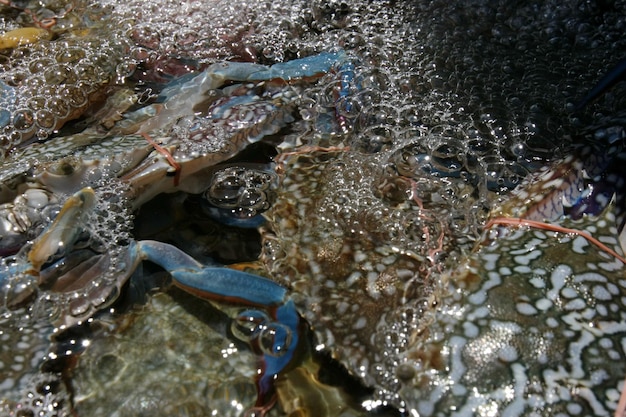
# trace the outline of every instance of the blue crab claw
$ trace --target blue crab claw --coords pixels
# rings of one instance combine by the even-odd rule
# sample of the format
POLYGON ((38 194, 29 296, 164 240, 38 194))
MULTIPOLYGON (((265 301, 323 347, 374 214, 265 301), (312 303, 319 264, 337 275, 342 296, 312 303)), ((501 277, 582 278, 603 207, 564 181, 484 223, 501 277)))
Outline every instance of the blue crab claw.
POLYGON ((4 282, 10 275, 14 275, 20 273, 26 273, 32 275, 38 275, 41 271, 42 266, 47 263, 54 257, 58 257, 71 251, 81 229, 75 225, 82 222, 87 214, 95 206, 95 195, 94 190, 88 187, 81 190, 68 198, 57 216, 50 226, 34 241, 27 254, 28 263, 19 263, 13 264, 7 270, 8 274, 6 277, 0 274, 0 283, 4 282))
POLYGON ((0 266, 0 299, 4 299, 6 305, 10 308, 19 306, 33 295, 37 287, 45 283, 49 268, 45 265, 54 266, 58 259, 68 259, 81 232, 80 224, 85 220, 87 215, 95 205, 95 194, 92 188, 84 188, 68 198, 53 222, 40 236, 35 239, 23 258, 19 258, 3 262, 0 266))
POLYGON ((257 406, 262 408, 273 401, 275 396, 274 379, 287 368, 294 358, 299 342, 300 319, 292 300, 288 299, 286 289, 270 280, 259 276, 222 267, 206 267, 182 251, 168 244, 155 241, 141 241, 133 244, 131 257, 155 263, 163 268, 171 274, 174 284, 193 295, 209 300, 259 308, 263 310, 253 309, 240 313, 234 321, 235 327, 233 334, 249 343, 262 354, 262 368, 258 381, 258 395, 257 406))

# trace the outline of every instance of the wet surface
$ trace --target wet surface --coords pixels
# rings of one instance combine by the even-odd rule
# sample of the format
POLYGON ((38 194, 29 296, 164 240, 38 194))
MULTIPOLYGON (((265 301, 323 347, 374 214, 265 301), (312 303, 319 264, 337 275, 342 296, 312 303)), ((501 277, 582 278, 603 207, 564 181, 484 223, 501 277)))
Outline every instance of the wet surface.
POLYGON ((624 265, 609 252, 622 253, 620 238, 623 215, 624 82, 620 82, 581 109, 576 104, 625 55, 625 4, 618 2, 461 2, 331 1, 262 3, 231 2, 52 1, 0 4, 0 139, 3 152, 0 173, 0 314, 0 414, 5 415, 270 415, 352 416, 361 415, 611 415, 623 388, 626 330, 624 265), (267 278, 281 287, 251 278, 250 285, 211 287, 203 301, 176 288, 176 276, 155 265, 170 260, 192 265, 178 250, 192 256, 203 268, 222 267, 267 278), (569 230, 544 231, 485 222, 505 216, 550 221, 569 230), (134 241, 156 241, 171 245, 158 260, 153 251, 136 261, 134 241), (292 302, 302 320, 292 326, 278 311, 292 302), (570 231, 583 230, 603 241, 604 249, 570 231), (241 302, 257 285, 265 285, 263 297, 241 302), (236 62, 264 65, 253 70, 272 76, 241 76, 252 68, 236 62), (278 366, 269 388, 258 380, 278 366), (527 184, 522 181, 543 167, 548 172, 527 184), (284 292, 285 298, 273 305, 264 301, 284 292), (295 356, 283 365, 284 349, 295 356))

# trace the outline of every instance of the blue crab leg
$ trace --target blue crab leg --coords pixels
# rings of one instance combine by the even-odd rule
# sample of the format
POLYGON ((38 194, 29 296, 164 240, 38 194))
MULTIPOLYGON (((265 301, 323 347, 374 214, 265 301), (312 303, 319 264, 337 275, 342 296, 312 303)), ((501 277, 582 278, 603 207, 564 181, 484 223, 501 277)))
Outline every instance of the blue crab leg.
POLYGON ((152 262, 160 266, 171 274, 177 285, 195 295, 215 300, 266 308, 280 306, 287 300, 286 289, 268 279, 243 272, 220 267, 206 267, 195 259, 171 245, 162 242, 146 240, 137 242, 137 256, 141 259, 152 262))
MULTIPOLYGON (((183 78, 184 82, 176 81, 162 92, 160 99, 164 103, 149 107, 156 110, 158 106, 158 116, 143 124, 139 132, 148 132, 170 124, 179 119, 188 116, 193 116, 195 110, 188 104, 202 102, 206 97, 206 92, 220 88, 227 81, 265 81, 276 79, 288 80, 317 76, 326 73, 335 66, 346 61, 345 53, 342 51, 333 53, 328 52, 304 58, 276 64, 270 67, 263 65, 250 63, 230 62, 215 63, 202 73, 188 80, 188 76, 183 78)), ((143 114, 147 110, 137 111, 143 114)))
POLYGON ((192 294, 206 299, 262 308, 269 312, 278 325, 276 329, 285 329, 276 333, 276 343, 268 349, 263 350, 263 368, 258 381, 258 395, 257 406, 262 406, 273 400, 274 394, 273 382, 276 376, 284 370, 291 363, 299 343, 299 335, 300 319, 292 300, 288 299, 286 289, 270 280, 262 277, 239 271, 221 267, 206 267, 182 251, 168 244, 155 241, 141 241, 133 244, 131 258, 150 261, 160 266, 170 273, 176 286, 192 294))
POLYGON ((213 65, 209 69, 213 75, 226 79, 234 81, 263 81, 277 79, 281 79, 287 81, 294 79, 317 76, 328 72, 335 66, 345 63, 347 59, 344 51, 338 52, 326 52, 316 55, 281 63, 275 64, 269 67, 257 64, 245 63, 227 62, 213 65))

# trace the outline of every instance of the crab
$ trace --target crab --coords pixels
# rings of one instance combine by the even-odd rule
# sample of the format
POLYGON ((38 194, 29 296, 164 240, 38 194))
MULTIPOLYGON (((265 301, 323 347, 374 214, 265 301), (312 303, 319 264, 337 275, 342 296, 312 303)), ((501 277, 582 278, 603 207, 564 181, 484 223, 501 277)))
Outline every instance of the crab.
POLYGON ((595 130, 596 137, 564 159, 535 173, 509 196, 506 202, 493 210, 474 252, 441 277, 441 285, 429 301, 438 306, 428 312, 423 325, 413 333, 411 345, 402 357, 402 396, 420 416, 446 416, 453 406, 457 415, 612 415, 621 415, 619 400, 625 372, 623 342, 626 331, 623 231, 623 126, 606 126, 595 130), (613 146, 596 142, 604 136, 613 146))
MULTIPOLYGON (((14 317, 26 307, 29 314, 46 314, 62 328, 85 321, 112 303, 144 259, 168 269, 177 286, 217 301, 247 306, 235 315, 235 335, 250 344, 265 361, 258 383, 258 400, 251 413, 264 414, 272 403, 273 383, 283 375, 303 342, 301 313, 319 338, 315 349, 328 350, 355 375, 377 389, 378 402, 386 401, 413 414, 449 414, 453 405, 468 413, 496 414, 502 410, 520 414, 549 402, 554 389, 561 395, 548 405, 572 413, 586 411, 583 400, 568 406, 566 395, 579 391, 593 402, 597 385, 590 387, 579 367, 571 376, 584 383, 578 386, 544 377, 536 370, 543 357, 517 357, 520 347, 503 339, 498 324, 510 315, 525 325, 534 305, 524 299, 508 310, 493 311, 494 320, 474 324, 472 320, 517 287, 513 279, 493 288, 494 255, 501 274, 536 255, 517 254, 540 241, 538 268, 552 269, 554 258, 577 251, 586 241, 599 251, 586 251, 583 263, 601 267, 610 259, 607 276, 621 273, 610 204, 598 219, 587 215, 578 223, 552 216, 563 225, 543 233, 528 218, 503 220, 504 215, 523 217, 518 209, 532 208, 543 214, 551 204, 524 198, 513 200, 512 208, 499 211, 485 227, 487 236, 473 253, 459 255, 445 219, 445 196, 434 195, 440 188, 398 169, 390 158, 337 148, 298 149, 279 166, 283 181, 280 200, 268 215, 270 229, 264 260, 278 283, 261 277, 201 263, 173 246, 153 241, 135 242, 129 232, 132 213, 158 193, 180 189, 197 193, 217 164, 239 153, 248 143, 271 135, 288 122, 296 102, 289 98, 303 79, 337 68, 342 75, 331 84, 339 93, 328 101, 342 101, 354 73, 342 53, 332 53, 271 67, 230 63, 219 64, 196 78, 186 77, 163 92, 160 103, 126 114, 120 122, 107 117, 105 134, 96 129, 13 150, 2 174, 6 245, 3 241, 6 314, 14 317), (574 226, 588 228, 610 243, 600 247, 585 235, 572 240, 574 226), (514 378, 502 377, 504 389, 493 388, 489 381, 503 369, 514 378), (529 365, 531 382, 525 386, 523 367, 529 365), (565 244, 550 254, 553 237, 565 244), (497 342, 498 352, 484 353, 493 341, 497 342), (382 218, 394 228, 378 227, 382 218), (453 252, 445 264, 442 259, 445 252, 453 252), (45 307, 50 300, 59 312, 45 307), (532 396, 537 385, 543 396, 532 396), (244 107, 244 117, 232 119, 244 107), (212 95, 206 98, 202 91, 208 88, 212 95), (206 142, 207 130, 215 142, 206 142), (221 87, 224 79, 235 84, 221 87), (380 162, 389 164, 381 172, 380 162)), ((609 348, 621 334, 619 314, 610 316, 619 326, 582 332, 584 337, 599 337, 604 362, 617 354, 609 348)), ((539 196, 556 177, 549 175, 537 178, 538 190, 527 185, 527 195, 539 196)), ((593 411, 604 413, 615 401, 617 391, 613 386, 605 392, 606 402, 593 411)), ((465 174, 452 157, 437 174, 465 174)), ((559 327, 576 333, 580 324, 567 315, 559 327)), ((457 197, 471 195, 466 187, 454 185, 444 189, 457 197)), ((342 112, 330 114, 340 129, 348 126, 342 112)), ((575 178, 581 178, 581 166, 563 160, 562 167, 572 166, 575 178)), ((518 332, 516 342, 535 331, 531 324, 518 332)), ((582 198, 573 207, 591 215, 582 198)), ((563 294, 584 293, 584 288, 569 288, 563 294)), ((614 369, 609 377, 612 384, 623 369, 614 369)), ((471 198, 458 198, 472 212, 471 198)), ((561 346, 578 347, 560 337, 561 346)), ((594 204, 603 200, 591 190, 594 204)), ((595 371, 591 384, 604 376, 595 371)), ((581 278, 577 270, 565 280, 581 278)), ((535 338, 540 345, 549 335, 535 338)), ((546 200, 559 206, 559 198, 546 200)), ((4 98, 12 100, 10 89, 4 98)))
POLYGON ((152 262, 169 272, 175 285, 195 295, 218 302, 248 307, 234 316, 235 335, 251 345, 263 360, 259 374, 257 403, 250 412, 263 415, 275 401, 274 378, 290 364, 300 343, 301 319, 285 288, 264 277, 220 266, 204 265, 172 245, 155 241, 136 241, 119 225, 128 225, 133 211, 158 194, 182 190, 201 193, 215 165, 234 156, 247 146, 275 133, 294 120, 291 115, 297 104, 300 86, 331 71, 348 73, 339 80, 340 88, 348 88, 351 64, 343 51, 324 53, 271 66, 229 62, 215 64, 199 75, 184 77, 163 90, 159 102, 128 114, 111 128, 103 140, 101 131, 87 130, 75 135, 55 138, 16 152, 8 162, 3 179, 5 201, 3 247, 14 254, 4 257, 0 275, 4 314, 26 308, 35 311, 32 306, 53 298, 67 300, 66 309, 51 312, 48 318, 56 323, 60 331, 86 320, 115 301, 123 286, 144 261, 152 262), (118 223, 109 233, 103 231, 112 225, 111 220, 118 223))
MULTIPOLYGON (((459 239, 443 220, 450 206, 445 193, 435 194, 428 187, 435 181, 409 177, 400 156, 404 148, 391 153, 390 164, 381 170, 380 157, 338 149, 310 154, 296 154, 285 161, 280 196, 267 215, 272 233, 267 234, 266 262, 273 275, 284 277, 301 314, 313 326, 319 349, 327 349, 351 372, 377 391, 369 405, 391 403, 411 415, 608 415, 617 408, 625 371, 622 342, 626 333, 624 264, 624 120, 617 118, 610 123, 590 129, 572 149, 570 155, 538 170, 508 195, 496 198, 473 249, 458 253, 459 239), (346 205, 345 201, 358 201, 359 205, 346 205)), ((471 213, 474 208, 470 181, 461 186, 433 187, 437 192, 444 188, 456 197, 453 203, 466 206, 462 212, 471 213)), ((457 152, 450 164, 435 160, 455 176, 462 169, 457 152)), ((431 170, 435 176, 445 177, 446 169, 431 170)), ((463 231, 461 218, 456 226, 463 231)))

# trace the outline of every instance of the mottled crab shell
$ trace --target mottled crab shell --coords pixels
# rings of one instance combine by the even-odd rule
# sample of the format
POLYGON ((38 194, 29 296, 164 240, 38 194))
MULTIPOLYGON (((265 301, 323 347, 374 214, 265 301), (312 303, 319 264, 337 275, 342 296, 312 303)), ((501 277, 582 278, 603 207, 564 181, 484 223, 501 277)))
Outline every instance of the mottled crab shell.
MULTIPOLYGON (((579 235, 547 231, 529 227, 498 226, 487 231, 481 248, 457 268, 443 277, 441 285, 432 300, 434 307, 426 316, 425 325, 412 335, 412 345, 403 356, 406 375, 401 394, 408 407, 423 416, 441 416, 453 414, 459 416, 561 416, 584 415, 609 416, 616 409, 626 371, 626 277, 623 263, 579 235)), ((598 217, 587 216, 578 221, 563 220, 560 225, 591 234, 616 251, 620 251, 612 204, 598 217)))

